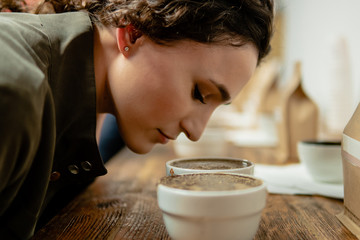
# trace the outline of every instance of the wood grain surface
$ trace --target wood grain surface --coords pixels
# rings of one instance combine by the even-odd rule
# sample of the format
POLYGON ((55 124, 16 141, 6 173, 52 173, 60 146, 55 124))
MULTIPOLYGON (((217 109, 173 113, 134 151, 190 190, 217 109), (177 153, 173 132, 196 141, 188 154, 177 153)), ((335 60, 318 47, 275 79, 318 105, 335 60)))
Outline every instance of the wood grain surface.
MULTIPOLYGON (((52 240, 59 239, 63 240, 90 239, 170 239, 164 225, 161 212, 157 205, 156 184, 160 177, 165 176, 165 162, 175 157, 170 148, 158 147, 151 154, 141 155, 136 155, 127 150, 118 154, 107 164, 108 174, 98 178, 85 191, 80 194, 46 225, 35 234, 32 240, 52 240)), ((289 239, 319 239, 329 240, 345 239, 358 239, 338 221, 336 215, 343 211, 343 201, 319 196, 303 196, 268 194, 266 207, 263 211, 261 221, 255 239, 272 239, 276 240, 289 239)))

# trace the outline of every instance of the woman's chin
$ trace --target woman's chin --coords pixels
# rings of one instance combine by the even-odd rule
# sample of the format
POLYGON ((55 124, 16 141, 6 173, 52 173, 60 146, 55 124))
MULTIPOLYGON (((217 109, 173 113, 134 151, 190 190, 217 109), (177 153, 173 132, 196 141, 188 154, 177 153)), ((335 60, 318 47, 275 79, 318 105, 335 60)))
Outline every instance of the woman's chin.
POLYGON ((126 146, 133 152, 139 154, 144 154, 148 153, 153 149, 154 145, 155 144, 146 144, 146 147, 144 143, 144 145, 136 144, 130 145, 130 144, 126 146))

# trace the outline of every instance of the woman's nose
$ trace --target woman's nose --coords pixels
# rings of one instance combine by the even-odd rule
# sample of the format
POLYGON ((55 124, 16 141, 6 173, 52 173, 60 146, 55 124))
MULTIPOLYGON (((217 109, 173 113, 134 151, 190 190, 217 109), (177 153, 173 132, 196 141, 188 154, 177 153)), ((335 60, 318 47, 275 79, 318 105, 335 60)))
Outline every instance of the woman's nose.
POLYGON ((199 140, 202 134, 213 111, 214 110, 209 110, 205 111, 195 111, 180 122, 182 130, 191 141, 195 141, 199 140))

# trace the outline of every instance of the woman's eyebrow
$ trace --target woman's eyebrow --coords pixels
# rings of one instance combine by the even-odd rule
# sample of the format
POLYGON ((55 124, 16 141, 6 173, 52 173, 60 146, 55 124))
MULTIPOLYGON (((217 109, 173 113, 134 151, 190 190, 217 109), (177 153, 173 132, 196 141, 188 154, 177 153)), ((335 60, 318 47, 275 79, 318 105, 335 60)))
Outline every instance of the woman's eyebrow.
POLYGON ((221 98, 223 102, 226 102, 230 100, 230 95, 228 91, 224 85, 220 84, 215 81, 211 79, 209 81, 216 86, 216 87, 220 93, 221 94, 221 98))

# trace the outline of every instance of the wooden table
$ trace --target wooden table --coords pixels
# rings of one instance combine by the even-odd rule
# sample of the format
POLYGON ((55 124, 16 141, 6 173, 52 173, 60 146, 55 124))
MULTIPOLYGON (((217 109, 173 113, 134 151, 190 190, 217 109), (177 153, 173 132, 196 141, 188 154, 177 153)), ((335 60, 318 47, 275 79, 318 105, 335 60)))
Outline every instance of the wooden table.
MULTIPOLYGON (((159 146, 151 154, 143 155, 136 155, 127 150, 121 152, 117 155, 107 164, 108 174, 99 178, 83 192, 79 195, 45 226, 36 233, 33 240, 39 239, 44 240, 67 239, 71 240, 82 239, 170 239, 163 222, 161 212, 157 205, 156 184, 159 178, 165 175, 165 162, 175 157, 173 152, 169 151, 169 147, 159 146)), ((254 239, 273 239, 278 240, 299 239, 303 240, 310 239, 344 239, 348 240, 357 239, 350 231, 339 222, 335 215, 343 211, 343 202, 339 200, 317 196, 301 196, 269 194, 266 207, 263 211, 259 229, 254 239)))

